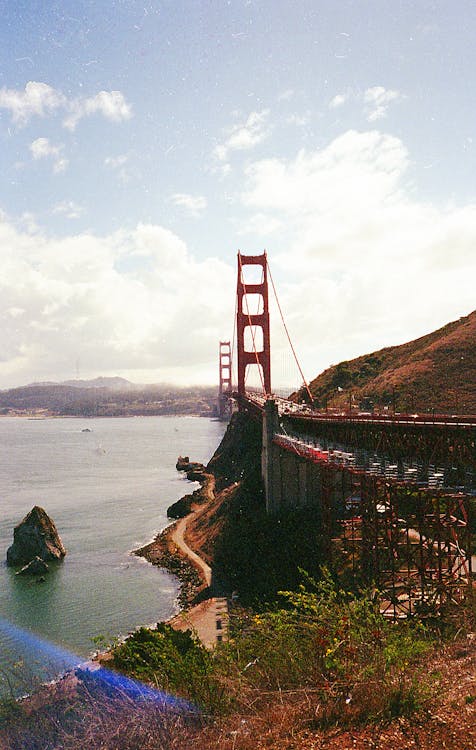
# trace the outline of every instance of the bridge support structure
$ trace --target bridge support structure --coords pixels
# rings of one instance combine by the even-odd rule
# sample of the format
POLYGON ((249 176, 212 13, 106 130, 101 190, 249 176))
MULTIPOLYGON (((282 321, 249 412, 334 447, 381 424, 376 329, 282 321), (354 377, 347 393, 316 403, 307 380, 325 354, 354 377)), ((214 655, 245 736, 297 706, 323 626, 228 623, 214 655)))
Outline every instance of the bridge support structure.
POLYGON ((267 260, 266 252, 256 256, 246 256, 238 252, 237 298, 237 316, 236 320, 237 344, 238 395, 245 396, 245 386, 246 370, 249 365, 256 365, 260 368, 262 384, 265 395, 269 395, 271 390, 269 309, 268 297, 267 260), (246 283, 244 277, 244 266, 257 266, 262 268, 262 274, 260 283, 246 283), (261 312, 251 314, 249 295, 256 295, 261 297, 261 312), (249 334, 253 345, 251 349, 246 349, 245 338, 245 332, 248 327, 250 330, 249 334), (262 348, 258 350, 256 340, 257 329, 261 329, 262 335, 262 348))
POLYGON ((275 431, 278 418, 275 402, 269 399, 265 406, 263 421, 263 478, 266 494, 267 512, 272 515, 295 508, 312 507, 319 516, 322 530, 320 543, 324 545, 324 554, 330 567, 350 573, 358 584, 376 585, 380 592, 380 609, 384 615, 394 620, 414 615, 436 614, 444 605, 460 603, 472 595, 470 496, 464 493, 397 481, 332 462, 309 446, 308 452, 297 446, 295 440, 275 431))
POLYGON ((279 429, 279 419, 277 406, 275 400, 269 399, 264 404, 262 427, 262 448, 261 457, 262 477, 264 486, 266 503, 266 511, 270 516, 278 512, 281 505, 281 482, 280 463, 276 459, 276 448, 274 444, 274 436, 279 429))
POLYGON ((219 382, 218 405, 218 414, 220 421, 229 418, 231 410, 231 402, 230 398, 232 389, 231 376, 231 350, 230 341, 219 341, 219 382))

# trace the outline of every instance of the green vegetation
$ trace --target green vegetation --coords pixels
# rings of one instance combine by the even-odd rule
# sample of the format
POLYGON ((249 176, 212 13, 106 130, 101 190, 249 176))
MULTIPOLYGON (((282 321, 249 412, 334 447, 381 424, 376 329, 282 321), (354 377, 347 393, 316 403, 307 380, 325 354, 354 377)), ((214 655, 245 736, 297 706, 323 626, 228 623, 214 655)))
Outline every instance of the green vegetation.
POLYGON ((113 666, 127 675, 149 683, 170 693, 188 699, 201 709, 213 712, 221 708, 224 700, 223 690, 214 676, 213 655, 188 631, 176 631, 167 624, 159 623, 156 630, 141 628, 123 643, 113 649, 113 666))
POLYGON ((379 720, 408 715, 421 708, 431 691, 431 685, 419 665, 421 658, 432 649, 434 635, 420 623, 391 624, 382 617, 375 602, 368 594, 357 595, 338 589, 328 573, 324 572, 323 578, 317 582, 306 575, 297 592, 281 592, 281 605, 258 614, 243 610, 233 616, 230 625, 230 640, 209 653, 189 632, 179 633, 164 625, 153 631, 142 629, 113 650, 113 665, 128 675, 139 678, 190 700, 208 715, 236 712, 244 713, 271 694, 292 690, 307 690, 315 709, 313 723, 323 726, 338 721, 340 725, 350 721, 379 720))
MULTIPOLYGON (((241 734, 234 750, 251 750, 262 731, 271 739, 264 747, 278 747, 274 740, 327 731, 331 727, 341 731, 387 724, 393 720, 419 722, 435 704, 443 675, 429 666, 447 649, 447 633, 453 638, 462 625, 462 618, 448 629, 414 621, 393 624, 381 616, 376 599, 370 592, 352 593, 338 586, 325 569, 319 582, 302 572, 302 584, 293 591, 281 592, 279 603, 258 613, 247 608, 232 611, 227 642, 220 643, 214 651, 207 651, 191 632, 177 632, 164 623, 153 630, 142 628, 113 649, 108 666, 140 681, 131 695, 120 675, 112 679, 108 673, 78 670, 76 687, 58 685, 55 693, 47 692, 45 699, 29 705, 7 700, 0 704, 0 748, 38 750, 76 750, 80 747, 105 750, 189 750, 230 749, 230 736, 241 734), (186 700, 184 705, 168 699, 166 693, 186 700), (155 689, 151 695, 145 684, 155 689)), ((475 697, 464 688, 463 704, 470 707, 475 697)), ((474 617, 465 626, 474 627, 474 617)))

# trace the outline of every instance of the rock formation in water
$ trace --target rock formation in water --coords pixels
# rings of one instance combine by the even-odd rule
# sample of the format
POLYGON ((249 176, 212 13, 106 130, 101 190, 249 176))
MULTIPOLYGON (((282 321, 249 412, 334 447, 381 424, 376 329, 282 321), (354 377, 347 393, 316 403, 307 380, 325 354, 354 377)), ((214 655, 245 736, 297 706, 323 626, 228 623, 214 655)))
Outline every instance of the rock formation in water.
POLYGON ((178 471, 188 472, 193 471, 199 471, 204 469, 203 464, 196 462, 191 462, 188 456, 183 457, 179 456, 177 460, 176 467, 178 471))
POLYGON ((14 529, 14 540, 12 545, 7 551, 7 566, 26 565, 37 557, 44 561, 59 559, 63 558, 66 552, 54 523, 40 506, 35 506, 14 529))
POLYGON ((190 462, 189 456, 179 456, 176 463, 176 469, 179 471, 185 471, 188 466, 190 462))

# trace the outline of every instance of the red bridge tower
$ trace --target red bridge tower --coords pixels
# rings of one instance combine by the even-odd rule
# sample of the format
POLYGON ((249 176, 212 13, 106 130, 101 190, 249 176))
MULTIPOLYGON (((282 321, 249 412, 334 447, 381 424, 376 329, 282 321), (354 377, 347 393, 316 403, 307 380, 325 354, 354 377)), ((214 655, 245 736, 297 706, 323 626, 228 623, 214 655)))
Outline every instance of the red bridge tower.
POLYGON ((245 383, 246 369, 248 365, 258 365, 263 389, 266 395, 270 395, 271 391, 270 360, 270 343, 267 267, 266 251, 262 255, 252 256, 245 256, 238 252, 237 310, 238 394, 245 395, 245 383), (262 266, 261 283, 245 283, 243 272, 243 266, 262 266), (260 312, 254 314, 250 313, 250 304, 249 295, 259 295, 262 300, 258 299, 260 312), (252 342, 251 348, 245 349, 245 331, 249 327, 248 342, 252 342), (261 329, 262 337, 257 342, 257 332, 261 329), (262 342, 262 347, 258 351, 257 346, 262 342))
POLYGON ((230 397, 232 388, 231 379, 231 352, 230 341, 219 341, 219 385, 218 408, 219 419, 223 420, 228 417, 231 409, 229 396, 230 397))

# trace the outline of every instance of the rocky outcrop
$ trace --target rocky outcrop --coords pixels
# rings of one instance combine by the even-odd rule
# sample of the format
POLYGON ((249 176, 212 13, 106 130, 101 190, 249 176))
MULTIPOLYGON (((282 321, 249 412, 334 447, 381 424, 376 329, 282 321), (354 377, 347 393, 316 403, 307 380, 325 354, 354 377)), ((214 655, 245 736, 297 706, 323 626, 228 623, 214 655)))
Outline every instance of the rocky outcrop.
POLYGON ((186 516, 197 506, 209 501, 213 497, 214 479, 210 473, 207 473, 205 466, 201 463, 195 462, 191 462, 188 456, 185 457, 179 456, 176 465, 176 470, 185 472, 188 480, 200 483, 201 487, 192 493, 185 495, 167 508, 167 515, 169 518, 178 519, 186 516))
POLYGON ((176 467, 177 470, 187 472, 187 474, 192 471, 203 471, 204 469, 203 464, 196 462, 191 462, 188 456, 183 457, 179 456, 177 460, 176 467))
POLYGON ((179 456, 176 463, 176 467, 177 471, 182 471, 186 470, 190 462, 189 456, 179 456))
POLYGON ((49 517, 45 510, 38 506, 34 507, 14 529, 14 540, 12 545, 7 551, 7 566, 26 565, 37 557, 44 561, 57 560, 63 558, 66 552, 53 521, 49 517))
POLYGON ((133 554, 144 558, 153 564, 163 568, 176 575, 180 582, 180 591, 178 597, 179 607, 186 608, 193 604, 198 594, 204 587, 203 581, 197 569, 190 560, 179 551, 175 543, 171 541, 171 525, 161 532, 154 541, 139 549, 133 551, 133 554))
POLYGON ((170 505, 167 509, 167 517, 174 519, 179 519, 184 517, 189 514, 192 510, 192 504, 194 500, 193 494, 187 494, 174 503, 170 505))

